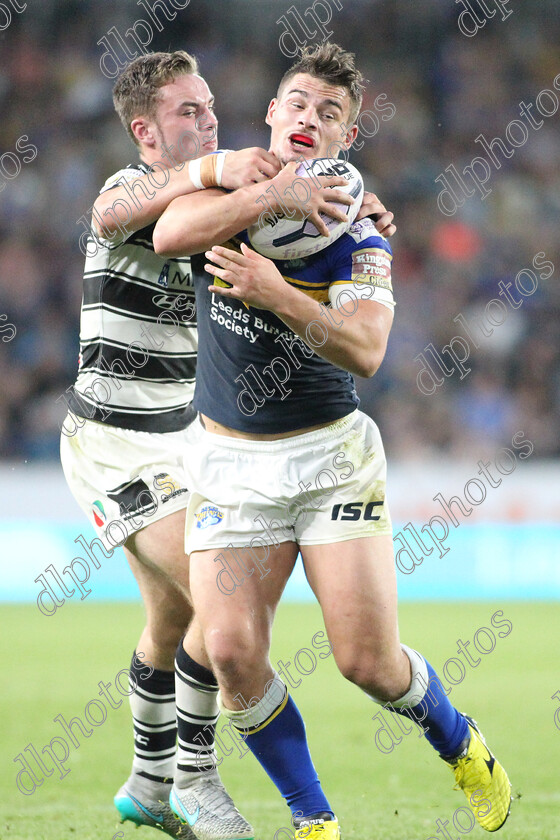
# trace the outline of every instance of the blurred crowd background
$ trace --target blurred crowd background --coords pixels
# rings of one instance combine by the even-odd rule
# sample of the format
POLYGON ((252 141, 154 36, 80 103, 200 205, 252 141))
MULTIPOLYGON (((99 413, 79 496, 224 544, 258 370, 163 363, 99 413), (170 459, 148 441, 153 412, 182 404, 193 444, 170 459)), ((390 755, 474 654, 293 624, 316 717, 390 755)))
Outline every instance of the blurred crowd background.
MULTIPOLYGON (((504 137, 509 121, 519 118, 519 103, 532 103, 560 72, 560 19, 556 0, 512 0, 507 20, 498 12, 474 37, 466 37, 457 26, 463 6, 450 0, 343 0, 340 12, 332 5, 332 39, 354 52, 368 82, 363 108, 376 112, 375 99, 382 93, 397 111, 374 136, 360 135, 363 147, 349 158, 362 170, 366 183, 395 213, 399 233, 393 238, 396 317, 386 361, 373 380, 358 382, 363 408, 378 421, 390 458, 479 458, 509 444, 514 433, 522 429, 535 445, 534 459, 559 455, 560 401, 560 297, 559 286, 560 165, 559 114, 546 118, 541 129, 530 129, 527 142, 492 171, 487 199, 474 194, 450 217, 438 210, 437 198, 443 187, 434 180, 452 164, 460 171, 484 151, 474 138, 504 137), (483 315, 488 302, 499 297, 499 281, 510 282, 542 251, 557 270, 515 309, 508 305, 507 319, 485 338, 474 328, 479 347, 470 346, 469 373, 461 379, 457 371, 430 395, 422 393, 415 382, 422 365, 414 359, 430 344, 439 349, 465 331, 454 319, 461 313, 470 324, 483 315)), ((56 460, 65 401, 58 400, 76 375, 83 258, 77 243, 84 228, 76 221, 89 210, 105 178, 137 157, 112 108, 111 81, 100 71, 101 39, 114 26, 122 33, 147 12, 133 0, 30 0, 24 12, 11 11, 11 23, 0 32, 0 152, 17 154, 22 168, 16 178, 13 158, 4 159, 8 177, 0 171, 0 312, 18 333, 4 332, 0 350, 0 458, 11 460, 56 460), (15 144, 24 134, 38 152, 28 163, 15 144)), ((292 61, 279 50, 278 39, 284 28, 276 22, 293 5, 303 14, 312 0, 191 0, 189 6, 163 27, 149 46, 150 50, 184 48, 195 54, 216 97, 222 147, 266 146, 269 133, 262 118, 280 76, 292 61)))

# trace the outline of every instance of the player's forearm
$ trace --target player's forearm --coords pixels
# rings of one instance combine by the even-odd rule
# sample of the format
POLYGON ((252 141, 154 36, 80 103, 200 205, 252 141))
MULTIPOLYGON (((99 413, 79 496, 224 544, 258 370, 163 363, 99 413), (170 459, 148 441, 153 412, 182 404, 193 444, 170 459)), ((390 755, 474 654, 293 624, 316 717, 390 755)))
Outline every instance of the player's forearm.
POLYGON ((155 251, 162 256, 169 257, 186 256, 205 251, 213 246, 224 242, 257 221, 262 210, 262 206, 257 200, 263 193, 263 184, 253 184, 227 194, 215 189, 202 190, 194 194, 178 198, 172 202, 162 215, 155 227, 153 239, 155 251))
POLYGON ((139 176, 125 185, 112 188, 100 194, 94 204, 93 224, 98 234, 107 238, 125 229, 129 234, 139 230, 156 221, 175 198, 195 192, 198 188, 192 183, 186 163, 181 170, 170 168, 163 173, 160 169, 156 175, 139 176), (156 180, 163 184, 160 188, 155 186, 156 180), (163 183, 166 176, 167 182, 163 183))
POLYGON ((286 325, 309 345, 319 356, 354 375, 370 378, 378 371, 385 354, 388 336, 392 325, 393 315, 388 309, 377 304, 370 304, 366 301, 361 301, 354 315, 347 316, 334 309, 323 306, 292 287, 284 297, 281 306, 275 309, 275 313, 286 325))

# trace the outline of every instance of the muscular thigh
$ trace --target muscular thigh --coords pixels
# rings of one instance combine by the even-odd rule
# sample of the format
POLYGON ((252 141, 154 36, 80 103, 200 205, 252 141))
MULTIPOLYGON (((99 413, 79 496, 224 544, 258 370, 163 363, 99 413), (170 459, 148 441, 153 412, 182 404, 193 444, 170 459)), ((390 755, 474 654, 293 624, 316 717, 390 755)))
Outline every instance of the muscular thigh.
POLYGON ((138 584, 145 607, 148 627, 153 641, 162 647, 173 651, 187 628, 193 616, 193 611, 189 591, 189 563, 183 547, 185 511, 179 511, 135 533, 127 542, 124 548, 127 559, 138 584))
POLYGON ((208 643, 210 637, 219 636, 223 639, 236 639, 237 644, 256 644, 267 647, 269 638, 269 632, 277 605, 294 565, 297 555, 297 546, 290 541, 277 545, 259 546, 260 557, 256 558, 254 549, 240 548, 212 549, 204 551, 196 551, 191 554, 191 590, 194 607, 208 643))
POLYGON ((184 548, 185 510, 179 510, 149 525, 130 536, 125 545, 127 556, 132 555, 134 566, 140 566, 141 574, 148 580, 153 577, 155 581, 163 579, 187 596, 189 591, 189 560, 184 548))
POLYGON ((357 539, 325 545, 310 545, 300 547, 305 569, 310 584, 321 606, 328 635, 335 655, 351 646, 354 652, 362 650, 369 656, 382 657, 397 649, 398 637, 396 576, 394 566, 392 536, 385 535, 357 539))

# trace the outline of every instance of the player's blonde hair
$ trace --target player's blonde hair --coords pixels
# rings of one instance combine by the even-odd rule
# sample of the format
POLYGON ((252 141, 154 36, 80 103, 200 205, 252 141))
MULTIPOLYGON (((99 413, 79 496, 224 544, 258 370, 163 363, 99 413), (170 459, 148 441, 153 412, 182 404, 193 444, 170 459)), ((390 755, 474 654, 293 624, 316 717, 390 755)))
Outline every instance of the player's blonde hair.
POLYGON ((159 89, 183 75, 198 74, 198 64, 196 58, 185 51, 179 50, 172 52, 157 52, 141 56, 132 61, 120 75, 113 89, 113 100, 115 109, 129 136, 137 146, 138 142, 131 129, 132 120, 141 116, 154 118, 158 100, 159 89))
POLYGON ((361 108, 364 88, 362 73, 355 67, 355 54, 346 51, 336 44, 327 42, 314 47, 307 47, 302 50, 299 59, 286 71, 279 84, 277 96, 279 99, 286 84, 296 74, 305 73, 315 77, 331 85, 344 87, 349 93, 351 108, 349 116, 349 125, 354 123, 361 108))

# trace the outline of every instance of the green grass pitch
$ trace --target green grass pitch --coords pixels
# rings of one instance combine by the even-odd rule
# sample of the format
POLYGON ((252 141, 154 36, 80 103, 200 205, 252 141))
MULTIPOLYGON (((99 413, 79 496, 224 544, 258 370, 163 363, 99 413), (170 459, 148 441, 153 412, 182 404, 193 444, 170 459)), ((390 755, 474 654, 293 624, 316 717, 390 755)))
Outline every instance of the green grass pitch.
MULTIPOLYGON (((98 681, 112 681, 119 670, 127 667, 142 621, 142 608, 136 604, 66 605, 51 618, 43 617, 34 606, 2 606, 3 672, 0 713, 3 760, 1 765, 0 840, 110 840, 121 830, 126 840, 166 836, 144 827, 137 832, 131 824, 118 825, 111 796, 128 775, 132 745, 127 698, 118 710, 109 710, 106 721, 69 756, 70 773, 62 780, 53 774, 31 796, 22 796, 14 782, 19 766, 11 760, 31 742, 39 750, 62 730, 52 719, 61 712, 68 719, 83 714, 85 704, 98 696, 98 681)), ((509 771, 515 795, 511 818, 499 834, 500 840, 555 840, 559 837, 560 801, 557 778, 560 755, 560 733, 553 718, 560 701, 550 698, 560 687, 556 646, 560 633, 560 607, 554 603, 402 604, 400 612, 401 639, 423 651, 437 670, 457 651, 456 639, 472 640, 479 627, 490 626, 490 616, 500 608, 514 627, 475 668, 467 666, 464 681, 453 689, 449 699, 480 722, 490 746, 509 771)), ((405 737, 389 756, 381 753, 374 745, 376 727, 371 718, 379 710, 361 692, 340 678, 330 655, 292 692, 305 718, 313 757, 325 790, 339 816, 344 840, 422 840, 445 836, 437 831, 435 820, 452 820, 455 811, 467 803, 462 793, 452 791, 453 776, 416 732, 405 737)), ((253 757, 231 756, 223 761, 221 773, 240 810, 252 821, 259 840, 288 838, 289 812, 253 757)), ((311 648, 311 637, 323 627, 318 606, 287 604, 279 607, 271 661, 291 660, 302 647, 311 648)), ((469 834, 473 838, 485 836, 477 825, 469 834)), ((466 836, 449 825, 451 838, 466 836)), ((310 660, 303 655, 299 660, 306 669, 310 660)))

